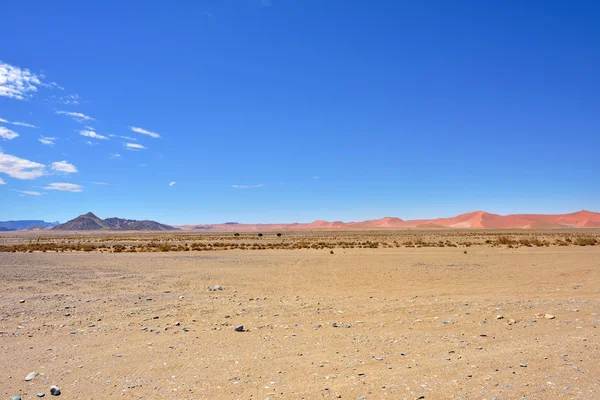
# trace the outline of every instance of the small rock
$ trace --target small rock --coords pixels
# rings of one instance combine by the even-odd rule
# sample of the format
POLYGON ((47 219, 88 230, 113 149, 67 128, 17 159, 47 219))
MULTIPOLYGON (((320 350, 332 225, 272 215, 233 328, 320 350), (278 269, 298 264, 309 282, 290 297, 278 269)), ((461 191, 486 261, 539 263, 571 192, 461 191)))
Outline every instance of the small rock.
POLYGON ((213 290, 216 291, 222 291, 223 289, 223 287, 219 285, 215 285, 217 286, 214 286, 213 290))
POLYGON ((555 317, 554 315, 550 314, 545 314, 544 317, 546 319, 554 319, 555 317))
POLYGON ((235 331, 240 332, 244 332, 244 327, 243 325, 239 325, 235 327, 235 331))
POLYGON ((25 377, 25 381, 30 381, 35 378, 35 377, 39 375, 38 374, 37 372, 31 372, 25 377))
POLYGON ((43 392, 39 392, 38 394, 37 392, 37 397, 41 398, 44 397, 45 397, 45 393, 43 392))
POLYGON ((524 367, 523 368, 527 367, 527 364, 521 363, 520 362, 520 367, 524 367))
POLYGON ((17 396, 19 395, 15 396, 13 396, 12 395, 11 400, 21 400, 21 396, 17 396))
POLYGON ((61 391, 59 387, 55 386, 51 386, 50 391, 51 395, 55 396, 59 396, 61 393, 61 391))
POLYGON ((496 318, 498 320, 505 318, 501 315, 497 315, 496 318))
POLYGON ((25 301, 26 300, 23 299, 19 300, 19 303, 25 303, 25 301))

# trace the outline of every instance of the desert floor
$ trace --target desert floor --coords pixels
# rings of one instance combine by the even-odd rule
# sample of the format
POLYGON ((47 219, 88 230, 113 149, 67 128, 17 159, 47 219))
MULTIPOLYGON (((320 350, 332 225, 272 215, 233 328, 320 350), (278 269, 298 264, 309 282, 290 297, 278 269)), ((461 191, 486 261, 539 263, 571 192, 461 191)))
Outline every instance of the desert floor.
POLYGON ((600 319, 600 246, 538 247, 475 247, 346 249, 326 249, 144 253, 0 253, 0 398, 19 395, 28 400, 58 384, 65 399, 281 399, 341 398, 346 399, 600 399, 600 350, 598 342, 600 319), (41 374, 28 383, 23 379, 32 370, 41 374), (244 325, 245 332, 235 332, 236 325, 244 325), (221 284, 223 291, 207 290, 221 284))

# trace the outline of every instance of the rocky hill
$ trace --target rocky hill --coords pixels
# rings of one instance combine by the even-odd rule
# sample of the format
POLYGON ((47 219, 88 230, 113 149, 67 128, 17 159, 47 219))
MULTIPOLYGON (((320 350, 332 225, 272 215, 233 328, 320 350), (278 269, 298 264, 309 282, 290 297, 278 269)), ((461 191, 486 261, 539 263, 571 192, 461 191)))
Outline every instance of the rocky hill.
POLYGON ((79 216, 74 219, 54 227, 55 230, 104 230, 127 231, 164 231, 179 230, 176 228, 153 221, 147 220, 142 221, 117 218, 113 218, 101 219, 92 213, 91 212, 79 216))

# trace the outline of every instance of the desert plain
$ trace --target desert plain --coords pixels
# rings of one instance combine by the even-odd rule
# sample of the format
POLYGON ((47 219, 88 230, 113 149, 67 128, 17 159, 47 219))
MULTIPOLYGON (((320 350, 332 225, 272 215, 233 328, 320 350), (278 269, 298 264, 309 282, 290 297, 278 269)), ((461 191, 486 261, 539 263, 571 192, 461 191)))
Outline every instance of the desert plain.
POLYGON ((260 239, 256 234, 208 233, 122 233, 8 232, 0 234, 0 397, 30 399, 56 385, 61 388, 61 399, 482 399, 600 399, 600 353, 598 330, 600 323, 600 229, 579 230, 517 231, 466 230, 330 232, 267 233, 260 239), (34 370, 40 374, 27 383, 24 378, 34 370))

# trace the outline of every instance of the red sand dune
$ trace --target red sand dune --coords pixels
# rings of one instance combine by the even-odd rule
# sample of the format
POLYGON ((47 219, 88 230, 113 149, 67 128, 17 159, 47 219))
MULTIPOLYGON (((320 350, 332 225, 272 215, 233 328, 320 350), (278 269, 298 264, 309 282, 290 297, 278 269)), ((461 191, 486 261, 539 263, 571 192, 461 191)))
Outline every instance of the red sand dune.
POLYGON ((567 214, 516 214, 503 216, 482 211, 476 211, 459 215, 454 217, 418 220, 404 220, 393 217, 388 217, 360 222, 349 222, 335 221, 331 222, 320 220, 309 223, 277 224, 224 224, 190 225, 178 226, 183 230, 206 231, 256 231, 291 230, 330 230, 345 229, 349 230, 376 229, 400 229, 415 228, 419 229, 436 227, 443 228, 527 229, 536 228, 549 228, 572 227, 582 228, 591 227, 600 227, 600 213, 582 210, 578 212, 567 214))

